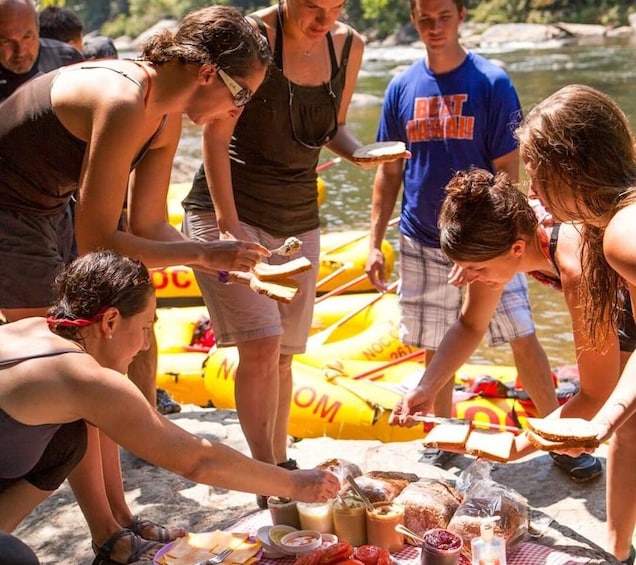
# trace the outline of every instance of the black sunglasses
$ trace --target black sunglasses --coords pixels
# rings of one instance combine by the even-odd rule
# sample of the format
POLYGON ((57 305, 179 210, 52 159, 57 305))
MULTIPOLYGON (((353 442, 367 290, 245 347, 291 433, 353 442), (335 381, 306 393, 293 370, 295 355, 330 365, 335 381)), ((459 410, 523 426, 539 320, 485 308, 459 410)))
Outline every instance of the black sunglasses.
POLYGON ((229 74, 219 67, 215 67, 220 78, 231 93, 234 103, 236 107, 241 107, 247 104, 252 98, 254 93, 246 87, 240 86, 229 74))
POLYGON ((289 112, 292 136, 295 141, 302 146, 309 149, 319 149, 333 139, 337 132, 338 126, 338 111, 336 105, 336 96, 332 89, 330 81, 323 84, 329 98, 333 115, 333 126, 321 139, 308 141, 300 137, 297 133, 297 129, 294 122, 293 102, 294 92, 291 82, 288 79, 289 101, 289 112))

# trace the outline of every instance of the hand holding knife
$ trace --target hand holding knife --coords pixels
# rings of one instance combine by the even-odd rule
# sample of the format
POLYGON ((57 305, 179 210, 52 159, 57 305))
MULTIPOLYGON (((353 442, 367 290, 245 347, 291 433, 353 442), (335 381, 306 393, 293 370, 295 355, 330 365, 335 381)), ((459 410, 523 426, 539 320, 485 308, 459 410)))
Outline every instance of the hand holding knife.
POLYGON ((420 416, 422 415, 412 415, 413 421, 438 424, 467 424, 471 426, 471 428, 478 428, 478 427, 503 431, 509 431, 515 433, 519 433, 522 431, 519 427, 507 426, 502 424, 466 419, 447 417, 441 417, 430 415, 420 416))

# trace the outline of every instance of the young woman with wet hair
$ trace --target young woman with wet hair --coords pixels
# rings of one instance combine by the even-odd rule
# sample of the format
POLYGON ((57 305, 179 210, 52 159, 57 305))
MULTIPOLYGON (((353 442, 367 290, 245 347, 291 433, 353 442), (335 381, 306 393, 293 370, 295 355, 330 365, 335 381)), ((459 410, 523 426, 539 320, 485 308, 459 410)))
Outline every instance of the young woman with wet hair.
MULTIPOLYGON (((339 485, 337 478, 329 472, 318 470, 292 472, 254 460, 226 446, 190 434, 153 410, 136 387, 123 376, 132 358, 149 345, 149 334, 155 319, 156 302, 150 277, 144 265, 113 252, 96 252, 79 257, 58 278, 58 297, 46 318, 28 318, 0 327, 0 494, 0 562, 7 563, 9 550, 23 551, 25 547, 7 534, 68 476, 72 479, 77 462, 90 454, 91 444, 85 440, 99 430, 139 457, 194 481, 226 488, 284 496, 307 501, 325 500, 334 496, 339 485)), ((125 563, 150 559, 163 544, 146 540, 115 523, 106 544, 95 538, 96 563, 125 563)), ((95 498, 99 500, 103 483, 97 476, 91 486, 95 498)))
MULTIPOLYGON (((520 153, 530 180, 531 188, 557 220, 577 222, 580 226, 582 241, 582 314, 587 332, 596 347, 604 347, 620 320, 621 310, 615 299, 617 291, 625 287, 631 296, 636 296, 636 147, 629 122, 621 108, 607 95, 587 85, 569 85, 554 93, 532 109, 518 130, 520 153)), ((636 359, 632 356, 623 371, 617 386, 593 420, 600 427, 599 438, 606 439, 612 434, 608 471, 607 506, 609 535, 608 548, 622 563, 633 564, 636 552, 631 543, 636 523, 636 469, 633 464, 636 459, 636 359)))

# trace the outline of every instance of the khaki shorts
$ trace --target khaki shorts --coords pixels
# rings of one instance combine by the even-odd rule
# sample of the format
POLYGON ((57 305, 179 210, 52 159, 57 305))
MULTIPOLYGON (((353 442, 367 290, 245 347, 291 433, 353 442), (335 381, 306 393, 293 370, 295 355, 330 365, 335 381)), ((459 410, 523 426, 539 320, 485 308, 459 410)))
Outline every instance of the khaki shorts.
MULTIPOLYGON (((320 244, 320 230, 316 229, 295 235, 303 242, 301 252, 312 264, 314 268, 293 277, 301 288, 290 304, 283 304, 254 292, 245 284, 221 284, 217 276, 194 270, 195 275, 210 316, 218 346, 224 347, 261 338, 281 335, 281 353, 290 355, 304 352, 311 327, 316 288, 316 279, 319 266, 320 244)), ((214 241, 218 239, 219 232, 214 211, 190 210, 184 215, 183 230, 193 241, 214 241)), ((270 249, 280 246, 286 238, 271 235, 263 230, 241 222, 241 226, 251 239, 270 249)), ((282 264, 301 255, 297 254, 291 257, 273 256, 267 260, 272 264, 282 264)))
MULTIPOLYGON (((462 290, 448 283, 448 276, 454 264, 441 250, 424 246, 401 234, 400 239, 400 275, 399 302, 401 309, 400 338, 405 344, 436 351, 443 338, 460 313, 462 302, 462 290)), ((531 313, 528 294, 527 281, 524 274, 517 274, 504 288, 501 299, 487 330, 488 342, 490 346, 503 344, 536 333, 531 313)))
POLYGON ((40 215, 4 209, 0 209, 0 262, 2 269, 0 276, 0 309, 25 308, 40 308, 50 306, 54 299, 54 281, 56 276, 73 257, 73 227, 69 208, 57 215, 40 215))

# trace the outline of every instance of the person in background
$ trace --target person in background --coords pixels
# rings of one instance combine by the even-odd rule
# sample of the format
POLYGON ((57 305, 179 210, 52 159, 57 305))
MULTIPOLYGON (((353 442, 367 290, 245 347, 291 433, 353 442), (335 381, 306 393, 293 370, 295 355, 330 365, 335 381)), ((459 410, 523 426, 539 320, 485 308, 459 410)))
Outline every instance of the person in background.
MULTIPOLYGON (((316 166, 323 146, 348 160, 361 145, 346 125, 346 116, 362 60, 363 40, 353 29, 338 20, 344 5, 343 0, 283 0, 277 4, 256 12, 250 17, 255 27, 267 38, 274 60, 264 83, 235 119, 205 124, 203 131, 203 166, 195 177, 192 190, 184 202, 185 213, 184 230, 191 238, 200 241, 216 241, 234 237, 259 242, 268 248, 279 247, 289 235, 302 240, 302 253, 317 267, 320 253, 316 166)), ((292 385, 292 355, 304 352, 311 323, 316 285, 316 269, 294 276, 302 290, 289 305, 280 304, 252 292, 244 285, 228 285, 200 269, 194 270, 210 315, 218 346, 237 346, 239 355, 235 387, 236 404, 240 423, 253 457, 258 460, 297 469, 296 461, 287 458, 288 430, 292 385)), ((270 257, 270 263, 282 263, 295 257, 270 257)), ((256 501, 261 508, 266 506, 266 499, 260 495, 256 501)))
MULTIPOLYGON (((541 201, 556 220, 576 222, 580 227, 582 241, 582 304, 581 313, 588 337, 597 349, 606 348, 624 312, 616 299, 616 292, 626 289, 631 297, 636 296, 636 143, 627 118, 618 105, 604 93, 585 85, 569 85, 546 98, 531 111, 518 130, 521 156, 530 180, 530 189, 541 201)), ((632 544, 636 520, 636 365, 633 354, 628 361, 614 390, 592 420, 599 427, 599 440, 611 438, 608 472, 607 504, 608 550, 624 564, 633 565, 636 552, 632 544)))
MULTIPOLYGON (((382 242, 402 184, 404 188, 400 221, 400 275, 399 300, 401 311, 400 339, 409 345, 424 348, 426 366, 430 365, 442 340, 459 315, 462 307, 462 291, 448 284, 453 264, 440 249, 437 222, 445 187, 455 172, 473 166, 490 170, 507 172, 514 183, 518 182, 519 162, 514 127, 521 118, 520 103, 512 82, 504 70, 464 47, 459 40, 459 27, 467 15, 463 0, 411 0, 411 19, 426 49, 426 56, 390 82, 385 97, 378 133, 378 141, 399 140, 406 142, 413 158, 380 165, 376 173, 372 199, 370 253, 365 270, 378 290, 386 290, 382 242)), ((503 290, 501 300, 488 328, 489 345, 510 344, 520 381, 540 413, 549 414, 558 407, 547 356, 538 342, 531 313, 526 278, 518 273, 503 290)), ((583 455, 577 460, 565 457, 554 461, 579 480, 597 477, 603 470, 596 459, 583 455)), ((453 383, 451 378, 436 394, 434 411, 437 416, 451 416, 453 383)), ((425 450, 423 460, 444 467, 450 464, 454 454, 438 449, 425 450)))
POLYGON ((86 60, 95 59, 103 59, 118 58, 118 52, 114 43, 110 37, 100 35, 86 34, 83 39, 83 54, 86 60))
MULTIPOLYGON (((87 437, 99 430, 138 456, 193 481, 225 488, 283 496, 303 501, 324 501, 335 496, 340 483, 332 472, 318 469, 292 472, 254 460, 223 444, 190 434, 152 409, 137 388, 123 376, 132 358, 149 345, 148 336, 155 319, 156 299, 149 273, 143 264, 111 251, 87 253, 76 260, 56 279, 57 295, 47 317, 27 318, 0 328, 0 507, 0 562, 5 565, 38 563, 37 558, 17 539, 8 535, 37 505, 58 488, 90 448, 87 437), (30 554, 30 559, 14 557, 16 552, 30 554)), ((130 530, 113 523, 114 532, 105 543, 94 544, 97 557, 94 565, 150 561, 163 544, 142 539, 130 530)), ((96 481, 90 487, 98 497, 100 484, 96 481)))
POLYGON ((83 56, 78 50, 66 43, 51 39, 39 37, 37 8, 32 0, 0 0, 0 101, 4 100, 21 85, 40 73, 45 73, 57 68, 83 60, 83 56))
MULTIPOLYGON (((271 59, 260 36, 235 8, 214 6, 187 15, 174 33, 166 30, 147 40, 141 60, 107 60, 77 64, 31 79, 0 105, 0 254, 2 264, 11 265, 0 280, 0 309, 9 321, 45 314, 53 300, 52 287, 56 275, 69 260, 74 234, 80 254, 99 249, 111 249, 145 261, 149 267, 186 264, 215 272, 220 269, 247 271, 270 252, 257 243, 234 240, 192 242, 168 223, 166 200, 173 158, 179 141, 183 113, 197 124, 234 117, 241 111, 236 102, 249 98, 262 82, 271 59), (118 229, 124 199, 128 202, 129 232, 118 229), (77 194, 75 221, 72 226, 68 206, 72 194, 77 194)), ((182 529, 167 529, 146 520, 134 520, 123 495, 118 446, 105 434, 91 434, 87 455, 74 471, 70 483, 87 519, 95 543, 101 548, 114 524, 133 526, 144 539, 166 541, 184 533, 182 529), (100 491, 94 486, 103 482, 105 487, 100 491)))
POLYGON ((39 25, 39 33, 41 38, 46 38, 53 39, 67 43, 73 46, 81 53, 83 52, 83 24, 80 18, 71 10, 57 6, 47 6, 40 11, 38 15, 39 25))

